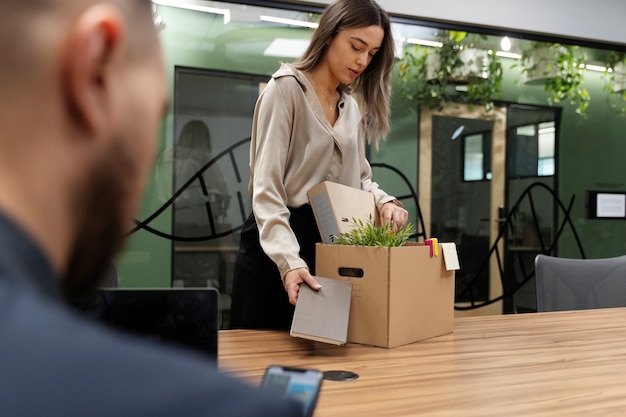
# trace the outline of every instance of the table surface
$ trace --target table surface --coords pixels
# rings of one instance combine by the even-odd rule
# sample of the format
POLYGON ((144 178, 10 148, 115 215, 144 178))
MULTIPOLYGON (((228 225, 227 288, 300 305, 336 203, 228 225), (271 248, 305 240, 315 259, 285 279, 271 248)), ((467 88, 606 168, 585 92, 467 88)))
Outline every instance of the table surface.
POLYGON ((219 369, 258 386, 266 366, 272 364, 316 368, 323 371, 342 370, 356 372, 360 378, 350 381, 324 381, 315 416, 408 416, 425 415, 450 416, 626 416, 626 308, 455 318, 453 333, 391 349, 354 344, 336 346, 291 337, 287 332, 247 330, 222 330, 219 335, 219 369))

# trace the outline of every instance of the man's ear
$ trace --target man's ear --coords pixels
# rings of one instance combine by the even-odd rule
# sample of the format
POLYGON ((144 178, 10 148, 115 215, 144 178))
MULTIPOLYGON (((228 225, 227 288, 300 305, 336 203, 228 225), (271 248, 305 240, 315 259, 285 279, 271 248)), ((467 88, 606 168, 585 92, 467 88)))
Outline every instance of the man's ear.
POLYGON ((65 88, 64 93, 69 110, 79 126, 93 132, 105 127, 110 122, 109 118, 113 102, 111 98, 111 84, 114 80, 116 68, 123 55, 124 22, 121 13, 111 5, 100 4, 91 7, 84 11, 75 22, 69 34, 63 57, 62 74, 65 88))

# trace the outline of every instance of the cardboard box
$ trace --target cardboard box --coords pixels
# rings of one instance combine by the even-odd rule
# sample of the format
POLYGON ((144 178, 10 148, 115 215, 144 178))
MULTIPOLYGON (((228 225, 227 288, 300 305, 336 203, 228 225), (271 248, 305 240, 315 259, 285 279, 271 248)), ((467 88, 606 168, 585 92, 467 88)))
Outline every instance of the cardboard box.
POLYGON ((455 243, 440 243, 439 255, 430 257, 431 249, 422 243, 410 243, 402 247, 393 248, 337 245, 331 244, 335 235, 351 230, 353 218, 367 221, 371 215, 375 221, 378 215, 372 193, 330 182, 324 182, 310 189, 308 194, 324 243, 316 245, 316 275, 334 279, 349 280, 353 285, 347 341, 390 348, 449 333, 453 331, 455 270, 459 268, 455 243))
POLYGON ((402 247, 374 247, 318 244, 316 248, 316 275, 341 280, 349 280, 353 285, 347 341, 390 348, 453 332, 455 270, 450 268, 458 268, 458 260, 454 243, 443 244, 438 256, 430 257, 430 248, 421 243, 409 243, 402 247), (449 261, 448 268, 445 259, 449 261))

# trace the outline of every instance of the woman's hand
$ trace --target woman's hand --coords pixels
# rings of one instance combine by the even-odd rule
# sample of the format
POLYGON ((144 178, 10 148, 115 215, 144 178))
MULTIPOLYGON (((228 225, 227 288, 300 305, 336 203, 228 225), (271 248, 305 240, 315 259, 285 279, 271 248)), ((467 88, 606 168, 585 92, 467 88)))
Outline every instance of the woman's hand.
POLYGON ((390 225, 391 229, 396 231, 406 226, 408 219, 408 211, 403 208, 392 201, 390 201, 383 205, 380 211, 380 222, 381 226, 390 225))
POLYGON ((303 282, 315 290, 319 290, 321 286, 311 275, 308 268, 299 268, 290 271, 286 274, 283 281, 285 289, 289 297, 289 301, 292 305, 296 304, 300 287, 303 282))

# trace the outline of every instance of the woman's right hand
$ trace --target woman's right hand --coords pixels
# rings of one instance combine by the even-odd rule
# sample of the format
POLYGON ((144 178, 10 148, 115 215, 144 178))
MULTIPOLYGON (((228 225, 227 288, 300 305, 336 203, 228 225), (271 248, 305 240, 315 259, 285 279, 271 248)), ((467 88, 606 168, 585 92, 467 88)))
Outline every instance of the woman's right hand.
POLYGON ((295 305, 297 301, 299 289, 301 284, 304 283, 316 291, 320 289, 321 285, 314 279, 307 268, 300 268, 288 271, 283 280, 284 286, 289 298, 289 302, 293 305, 295 305))

